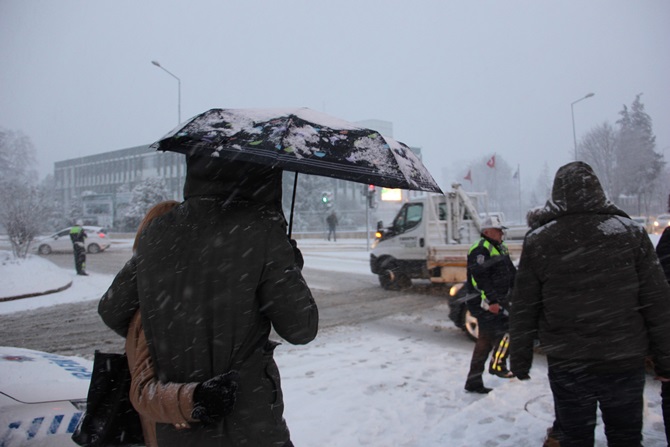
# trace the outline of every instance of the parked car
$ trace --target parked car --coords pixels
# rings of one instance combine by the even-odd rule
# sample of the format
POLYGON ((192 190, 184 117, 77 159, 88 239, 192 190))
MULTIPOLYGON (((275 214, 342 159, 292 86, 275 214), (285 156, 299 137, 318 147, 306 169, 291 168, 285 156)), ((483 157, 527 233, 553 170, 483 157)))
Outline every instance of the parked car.
POLYGON ((643 226, 648 233, 653 233, 654 231, 654 224, 652 218, 645 216, 631 216, 631 219, 636 222, 643 226))
MULTIPOLYGON (((70 236, 70 231, 72 226, 53 234, 37 240, 33 244, 39 254, 47 255, 53 252, 73 252, 73 248, 70 236)), ((86 243, 86 249, 88 253, 98 253, 107 249, 111 244, 105 228, 96 226, 82 226, 87 234, 86 243)))
POLYGON ((670 214, 662 214, 657 216, 653 223, 653 233, 660 234, 664 231, 666 227, 670 226, 670 214))
POLYGON ((461 282, 452 286, 449 291, 448 301, 450 312, 449 317, 456 326, 464 331, 467 336, 473 340, 478 339, 478 323, 477 318, 473 316, 467 308, 466 301, 473 296, 467 296, 467 289, 464 283, 461 282))
POLYGON ((12 347, 0 347, 0 445, 4 447, 23 446, 76 446, 71 437, 84 412, 91 374, 92 362, 76 357, 67 357, 44 352, 12 347))

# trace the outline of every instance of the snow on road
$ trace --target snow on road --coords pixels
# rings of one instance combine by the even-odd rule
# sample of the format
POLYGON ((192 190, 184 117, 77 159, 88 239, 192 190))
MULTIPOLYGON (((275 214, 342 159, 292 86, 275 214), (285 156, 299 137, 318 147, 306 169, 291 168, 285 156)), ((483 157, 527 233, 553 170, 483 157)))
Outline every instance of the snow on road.
MULTIPOLYGON (((296 446, 375 446, 517 447, 541 445, 546 429, 553 420, 552 398, 546 375, 546 362, 542 356, 536 356, 530 381, 507 380, 487 375, 484 382, 495 390, 486 396, 464 393, 463 388, 473 345, 448 319, 448 305, 440 304, 433 308, 395 315, 356 326, 343 326, 322 330, 315 341, 305 346, 281 345, 275 352, 282 376, 286 408, 285 415, 296 446)), ((98 299, 112 281, 112 275, 77 276, 66 270, 36 262, 32 258, 21 268, 12 270, 11 275, 17 280, 21 275, 35 286, 43 286, 56 277, 74 282, 71 287, 61 293, 14 301, 0 302, 0 314, 11 316, 12 312, 63 303, 98 299)), ((305 260, 308 267, 369 274, 368 255, 364 243, 360 249, 339 250, 337 246, 317 248, 304 243, 305 260)), ((644 446, 666 446, 660 404, 660 384, 649 377, 645 391, 644 446)), ((8 264, 0 262, 0 297, 7 293, 8 264)), ((596 431, 597 447, 607 445, 600 421, 596 431)))

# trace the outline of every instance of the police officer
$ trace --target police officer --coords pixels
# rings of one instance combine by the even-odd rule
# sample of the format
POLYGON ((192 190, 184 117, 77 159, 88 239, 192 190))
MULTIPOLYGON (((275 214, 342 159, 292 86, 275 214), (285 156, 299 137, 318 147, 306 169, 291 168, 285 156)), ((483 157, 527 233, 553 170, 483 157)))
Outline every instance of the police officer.
POLYGON ((85 240, 87 236, 85 231, 82 226, 83 222, 80 218, 70 230, 70 236, 73 246, 75 265, 77 274, 87 276, 86 267, 86 253, 85 240))
POLYGON ((484 386, 482 376, 488 356, 494 350, 489 366, 489 373, 504 378, 510 378, 514 376, 507 368, 506 363, 508 342, 509 338, 507 334, 509 322, 508 313, 505 307, 509 306, 508 300, 514 283, 516 270, 510 258, 508 250, 503 241, 505 227, 497 216, 490 216, 483 219, 481 226, 481 238, 470 247, 467 259, 467 294, 473 297, 467 303, 468 309, 478 320, 478 338, 475 345, 465 387, 465 391, 484 394, 492 390, 484 386))

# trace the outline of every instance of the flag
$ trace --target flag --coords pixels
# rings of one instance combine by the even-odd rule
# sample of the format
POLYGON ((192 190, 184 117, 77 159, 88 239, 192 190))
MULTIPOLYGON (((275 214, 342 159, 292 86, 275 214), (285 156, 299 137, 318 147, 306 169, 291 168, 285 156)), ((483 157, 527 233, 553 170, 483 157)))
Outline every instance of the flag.
POLYGON ((495 154, 486 162, 487 166, 491 168, 495 168, 495 154))
POLYGON ((516 172, 514 173, 512 178, 515 179, 519 179, 520 176, 520 172, 519 167, 518 165, 516 172))
POLYGON ((471 170, 469 170, 467 174, 464 178, 466 180, 470 181, 472 184, 471 170))

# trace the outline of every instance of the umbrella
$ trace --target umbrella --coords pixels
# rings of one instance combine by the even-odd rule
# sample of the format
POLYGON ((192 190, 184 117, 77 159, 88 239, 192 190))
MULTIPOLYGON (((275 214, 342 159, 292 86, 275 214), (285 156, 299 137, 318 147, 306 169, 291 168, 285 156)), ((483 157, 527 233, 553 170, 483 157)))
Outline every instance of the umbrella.
POLYGON ((427 169, 407 145, 382 135, 378 132, 329 115, 306 108, 281 109, 212 109, 196 116, 176 128, 150 147, 160 150, 248 161, 296 172, 324 176, 385 187, 434 192, 442 192, 427 169))

